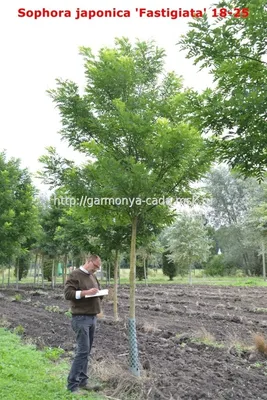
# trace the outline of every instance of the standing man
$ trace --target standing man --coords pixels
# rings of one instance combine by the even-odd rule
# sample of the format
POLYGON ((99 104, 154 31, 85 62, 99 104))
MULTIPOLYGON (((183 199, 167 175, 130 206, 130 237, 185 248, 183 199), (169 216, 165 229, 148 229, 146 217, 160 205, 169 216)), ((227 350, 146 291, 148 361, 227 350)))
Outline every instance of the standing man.
POLYGON ((93 341, 96 323, 96 316, 101 310, 100 297, 85 298, 86 295, 95 295, 100 289, 100 285, 94 274, 101 266, 101 260, 99 256, 95 255, 91 255, 86 258, 85 264, 78 269, 75 269, 69 276, 66 282, 64 291, 65 299, 71 301, 72 327, 76 335, 77 349, 68 378, 68 383, 67 387, 69 391, 79 393, 79 389, 92 390, 97 390, 99 387, 89 385, 87 372, 88 370, 88 361, 93 341))

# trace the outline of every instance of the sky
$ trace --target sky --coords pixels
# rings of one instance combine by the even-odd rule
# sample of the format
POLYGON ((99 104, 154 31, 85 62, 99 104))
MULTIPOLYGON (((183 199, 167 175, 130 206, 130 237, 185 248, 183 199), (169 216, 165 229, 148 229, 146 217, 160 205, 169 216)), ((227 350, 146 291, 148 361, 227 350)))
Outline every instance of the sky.
MULTIPOLYGON (((176 10, 180 8, 184 10, 209 8, 213 2, 208 0, 97 0, 14 0, 2 2, 0 19, 1 55, 0 93, 2 106, 0 124, 0 151, 6 150, 7 156, 20 158, 22 167, 26 167, 34 174, 42 168, 37 158, 46 153, 45 148, 49 146, 55 146, 58 153, 77 162, 81 161, 81 155, 72 151, 60 138, 60 117, 46 90, 55 88, 55 78, 71 79, 81 87, 85 84, 84 75, 83 60, 79 53, 79 46, 91 47, 95 55, 101 47, 113 46, 114 38, 125 36, 134 42, 137 38, 143 40, 155 40, 158 46, 163 47, 167 54, 165 67, 166 71, 174 71, 183 77, 185 86, 194 88, 200 91, 212 85, 212 78, 207 71, 199 71, 198 67, 193 66, 193 60, 187 60, 176 44, 182 34, 188 30, 188 22, 192 18, 139 18, 135 11, 136 8, 157 9, 168 8, 176 10), (97 10, 114 9, 130 10, 131 18, 85 18, 75 19, 77 7, 86 10, 97 10), (18 10, 43 10, 71 10, 71 18, 42 18, 18 17, 18 10)), ((46 187, 38 180, 34 178, 34 183, 41 191, 46 191, 46 187)))

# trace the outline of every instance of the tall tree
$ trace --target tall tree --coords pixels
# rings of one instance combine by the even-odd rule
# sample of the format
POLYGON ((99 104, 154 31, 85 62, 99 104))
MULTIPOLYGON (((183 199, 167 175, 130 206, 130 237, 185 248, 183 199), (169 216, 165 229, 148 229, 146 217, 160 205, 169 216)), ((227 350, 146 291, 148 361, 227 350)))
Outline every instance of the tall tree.
POLYGON ((208 69, 214 78, 215 88, 204 91, 201 101, 197 98, 193 102, 194 112, 197 118, 200 128, 213 133, 210 142, 216 150, 216 154, 246 175, 255 175, 261 180, 267 165, 267 126, 266 122, 267 76, 267 60, 266 56, 267 46, 267 17, 266 0, 240 0, 237 5, 235 1, 219 1, 211 8, 217 8, 218 18, 209 19, 206 14, 201 18, 195 19, 189 25, 191 29, 184 35, 180 41, 181 48, 187 50, 187 58, 193 58, 196 65, 203 69, 208 69), (219 15, 219 9, 232 10, 237 13, 240 8, 240 17, 236 18, 227 14, 219 15))
MULTIPOLYGON (((191 90, 183 91, 181 79, 173 73, 164 73, 164 51, 151 42, 137 41, 133 46, 126 38, 116 39, 115 48, 102 48, 96 57, 89 48, 81 48, 85 63, 86 86, 84 95, 80 94, 78 86, 74 82, 58 80, 56 89, 49 92, 59 109, 63 126, 61 134, 75 149, 84 152, 94 158, 95 162, 88 165, 87 171, 92 181, 91 192, 96 198, 107 197, 115 199, 129 198, 135 200, 132 205, 122 204, 115 206, 120 212, 116 214, 127 220, 131 227, 129 339, 132 344, 130 348, 130 365, 133 373, 139 375, 140 371, 138 359, 135 318, 135 290, 137 229, 141 224, 146 225, 146 216, 150 214, 149 218, 156 225, 162 225, 170 213, 167 205, 157 205, 146 200, 152 198, 157 199, 163 196, 183 196, 188 193, 190 183, 198 178, 207 169, 208 159, 204 151, 204 142, 196 128, 184 120, 185 108, 191 94, 191 90)), ((52 156, 44 159, 48 173, 55 170, 52 156)), ((57 179, 61 177, 58 172, 57 179)))
POLYGON ((27 169, 20 168, 20 160, 12 158, 8 160, 5 153, 0 153, 0 185, 1 189, 0 204, 0 264, 8 264, 21 254, 28 250, 25 246, 28 239, 32 239, 37 226, 37 209, 35 199, 36 190, 32 184, 30 175, 27 169))

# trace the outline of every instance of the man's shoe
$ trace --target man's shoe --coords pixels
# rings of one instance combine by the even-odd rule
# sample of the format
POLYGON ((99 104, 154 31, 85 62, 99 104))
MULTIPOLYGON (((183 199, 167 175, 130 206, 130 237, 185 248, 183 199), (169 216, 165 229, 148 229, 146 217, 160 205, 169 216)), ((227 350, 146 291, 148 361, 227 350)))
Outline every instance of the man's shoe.
POLYGON ((92 391, 99 391, 101 389, 101 385, 99 384, 87 384, 83 386, 79 386, 79 387, 81 390, 92 391))

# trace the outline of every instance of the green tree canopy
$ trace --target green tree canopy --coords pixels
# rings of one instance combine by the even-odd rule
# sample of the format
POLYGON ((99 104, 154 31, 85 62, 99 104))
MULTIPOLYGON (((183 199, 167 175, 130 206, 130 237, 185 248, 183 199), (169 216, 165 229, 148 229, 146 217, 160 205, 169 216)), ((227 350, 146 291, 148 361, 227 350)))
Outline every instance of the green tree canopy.
POLYGON ((221 1, 212 7, 223 8, 232 10, 236 7, 249 9, 249 16, 245 18, 236 18, 232 17, 208 19, 207 15, 188 24, 191 29, 180 40, 181 47, 187 51, 187 58, 193 58, 195 64, 199 65, 201 69, 208 69, 213 76, 216 85, 214 89, 208 89, 204 92, 201 100, 198 98, 193 101, 193 109, 201 129, 212 133, 211 141, 212 147, 216 149, 216 153, 219 157, 238 169, 245 175, 255 175, 261 180, 267 165, 267 113, 267 60, 266 56, 267 46, 267 9, 265 0, 240 0, 237 6, 235 1, 221 1))
POLYGON ((209 236, 207 229, 205 228, 203 218, 197 215, 184 213, 180 213, 174 224, 168 228, 166 230, 163 235, 164 237, 165 247, 169 254, 168 256, 169 260, 176 264, 179 272, 187 271, 192 267, 194 263, 199 263, 207 261, 210 254, 210 250, 212 246, 212 242, 209 236))
POLYGON ((259 185, 256 179, 251 177, 245 179, 239 174, 230 170, 226 165, 220 165, 211 169, 206 178, 205 183, 205 189, 209 198, 207 212, 207 216, 210 225, 216 228, 215 237, 218 246, 222 251, 224 256, 224 260, 228 269, 242 269, 246 272, 257 273, 260 262, 257 250, 257 246, 252 238, 256 236, 256 228, 248 221, 251 212, 263 199, 263 184, 259 185))
POLYGON ((32 184, 30 175, 27 169, 21 169, 19 160, 12 158, 7 160, 6 153, 0 153, 0 185, 1 189, 0 204, 0 264, 6 264, 16 257, 25 252, 24 246, 29 238, 34 238, 34 233, 37 227, 37 208, 35 202, 35 194, 36 190, 32 184))

